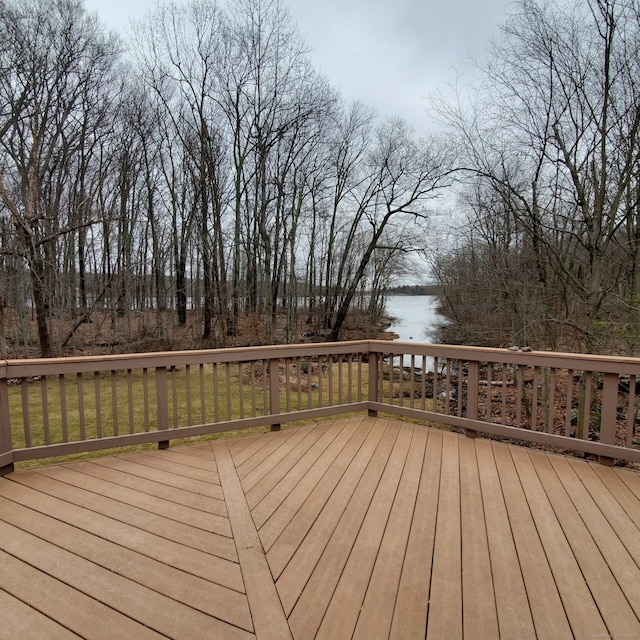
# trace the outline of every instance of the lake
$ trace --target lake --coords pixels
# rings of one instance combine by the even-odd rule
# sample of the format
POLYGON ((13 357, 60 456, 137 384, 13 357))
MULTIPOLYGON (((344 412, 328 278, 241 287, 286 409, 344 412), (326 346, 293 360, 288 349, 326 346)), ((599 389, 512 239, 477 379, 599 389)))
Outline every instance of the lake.
MULTIPOLYGON (((424 295, 420 296, 402 295, 391 295, 387 297, 386 310, 387 315, 395 319, 389 330, 398 335, 398 340, 405 342, 431 343, 437 340, 438 325, 447 324, 447 318, 437 312, 438 299, 434 296, 424 295)), ((410 362, 404 362, 406 366, 410 362)))

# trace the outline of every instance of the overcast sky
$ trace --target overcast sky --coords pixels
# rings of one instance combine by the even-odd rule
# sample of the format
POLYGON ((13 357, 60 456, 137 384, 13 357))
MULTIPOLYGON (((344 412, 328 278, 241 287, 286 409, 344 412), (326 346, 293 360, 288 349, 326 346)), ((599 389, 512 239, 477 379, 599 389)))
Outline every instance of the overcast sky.
MULTIPOLYGON (((468 63, 470 57, 482 58, 490 38, 497 34, 499 24, 505 17, 511 3, 506 0, 285 0, 304 40, 312 50, 310 55, 315 66, 324 73, 348 100, 357 99, 376 108, 380 116, 401 116, 420 132, 428 126, 425 98, 431 93, 455 82, 458 73, 463 81, 473 75, 473 69, 468 63)), ((102 21, 125 35, 131 19, 140 19, 156 4, 154 0, 84 0, 88 10, 97 12, 102 21)))

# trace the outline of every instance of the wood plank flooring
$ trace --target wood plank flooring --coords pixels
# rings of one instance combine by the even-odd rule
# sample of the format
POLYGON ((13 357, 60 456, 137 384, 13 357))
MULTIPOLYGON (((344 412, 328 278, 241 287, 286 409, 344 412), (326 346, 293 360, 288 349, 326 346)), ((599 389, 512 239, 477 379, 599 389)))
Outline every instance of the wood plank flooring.
POLYGON ((640 637, 640 473, 394 420, 361 416, 243 437, 14 472, 0 481, 0 639, 57 638, 149 638, 292 639, 537 638, 640 637))

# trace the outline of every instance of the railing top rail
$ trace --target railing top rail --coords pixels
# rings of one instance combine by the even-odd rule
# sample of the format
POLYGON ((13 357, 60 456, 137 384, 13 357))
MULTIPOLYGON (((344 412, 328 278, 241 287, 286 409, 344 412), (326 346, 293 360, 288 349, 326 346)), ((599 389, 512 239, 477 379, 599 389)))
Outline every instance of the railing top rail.
POLYGON ((155 352, 128 354, 4 360, 0 364, 0 378, 17 378, 38 375, 52 375, 68 373, 119 370, 131 368, 147 368, 181 366, 187 365, 265 360, 277 358, 307 357, 361 353, 365 354, 369 352, 369 342, 365 340, 357 341, 325 343, 308 343, 293 345, 281 345, 259 346, 198 350, 155 352))
POLYGON ((358 341, 241 347, 217 349, 109 355, 64 357, 44 359, 17 359, 0 361, 0 378, 17 378, 38 375, 55 375, 67 373, 95 372, 135 368, 150 368, 233 362, 246 362, 279 358, 286 358, 375 353, 411 355, 521 365, 531 365, 632 375, 640 375, 640 358, 539 351, 524 352, 505 349, 377 340, 358 340, 358 341))
POLYGON ((540 351, 513 351, 506 349, 406 342, 370 341, 370 351, 387 354, 422 355, 431 357, 448 358, 484 362, 491 362, 520 365, 532 365, 558 368, 617 373, 631 375, 640 375, 640 358, 621 356, 610 356, 560 352, 540 351))

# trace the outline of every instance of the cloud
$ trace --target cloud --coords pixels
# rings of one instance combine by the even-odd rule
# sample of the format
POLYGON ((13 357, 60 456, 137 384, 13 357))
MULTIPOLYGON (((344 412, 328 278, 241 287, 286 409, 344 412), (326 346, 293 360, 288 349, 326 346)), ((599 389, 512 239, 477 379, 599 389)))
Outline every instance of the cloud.
MULTIPOLYGON (((348 100, 358 100, 375 107, 381 116, 401 116, 420 132, 427 124, 425 96, 455 82, 457 73, 470 75, 469 56, 482 57, 491 36, 496 33, 498 23, 504 19, 509 4, 508 0, 403 0, 324 0, 317 2, 306 0, 284 0, 299 28, 300 33, 312 50, 310 55, 315 67, 322 71, 348 100)), ((154 0, 84 0, 89 11, 98 11, 100 18, 110 26, 124 32, 128 27, 130 18, 139 19, 156 4, 154 0)), ((176 0, 180 5, 188 0, 176 0)))
POLYGON ((417 130, 426 125, 425 96, 455 81, 457 73, 471 73, 470 56, 482 57, 491 36, 497 32, 497 25, 504 17, 507 4, 504 0, 486 0, 480 4, 475 0, 453 0, 446 2, 367 0, 327 0, 321 3, 309 3, 305 0, 290 0, 288 4, 303 36, 312 49, 312 60, 342 92, 347 99, 359 99, 376 107, 381 115, 405 117, 417 130))

